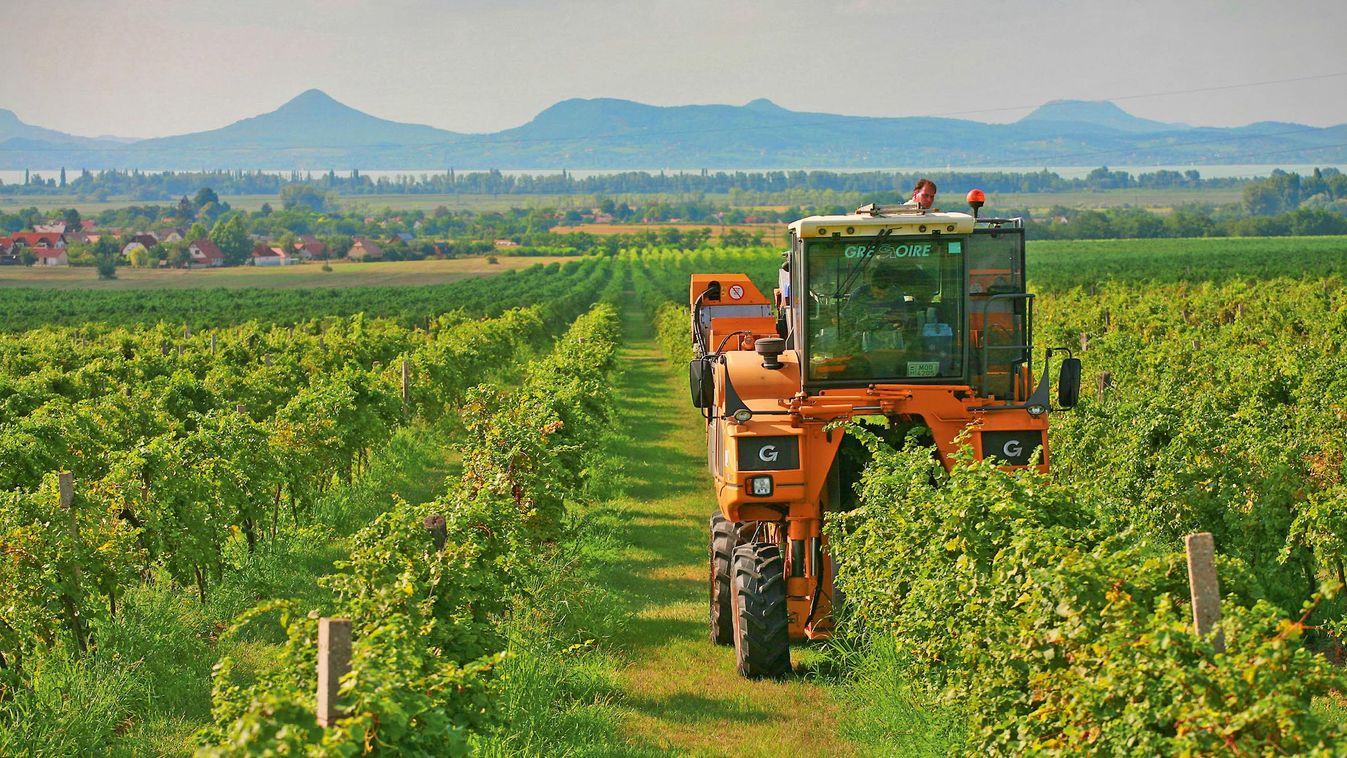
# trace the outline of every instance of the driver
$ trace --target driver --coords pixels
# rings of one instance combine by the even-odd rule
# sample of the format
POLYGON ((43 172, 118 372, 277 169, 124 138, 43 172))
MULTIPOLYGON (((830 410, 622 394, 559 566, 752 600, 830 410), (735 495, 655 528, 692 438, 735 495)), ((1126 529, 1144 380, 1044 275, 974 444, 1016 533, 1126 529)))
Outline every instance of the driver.
POLYGON ((890 258, 876 260, 868 282, 855 289, 848 297, 842 314, 849 323, 852 333, 860 338, 862 351, 903 349, 904 339, 900 330, 906 326, 913 298, 904 288, 905 268, 899 261, 890 258))
POLYGON ((914 298, 905 291, 904 282, 906 278, 903 266, 894 259, 876 259, 868 282, 861 285, 848 296, 846 312, 861 329, 876 328, 884 324, 896 324, 901 322, 914 298))

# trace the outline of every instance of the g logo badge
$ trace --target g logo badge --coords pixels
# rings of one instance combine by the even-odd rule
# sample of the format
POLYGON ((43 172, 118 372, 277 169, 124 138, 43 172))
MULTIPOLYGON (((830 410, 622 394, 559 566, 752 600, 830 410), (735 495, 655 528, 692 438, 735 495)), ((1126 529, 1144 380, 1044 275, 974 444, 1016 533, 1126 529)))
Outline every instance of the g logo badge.
POLYGON ((1024 449, 1018 440, 1009 440, 1003 447, 1003 452, 1008 459, 1015 459, 1022 455, 1024 449))
POLYGON ((775 445, 766 445, 761 448, 758 454, 759 459, 765 462, 771 463, 776 461, 778 457, 778 452, 775 445))

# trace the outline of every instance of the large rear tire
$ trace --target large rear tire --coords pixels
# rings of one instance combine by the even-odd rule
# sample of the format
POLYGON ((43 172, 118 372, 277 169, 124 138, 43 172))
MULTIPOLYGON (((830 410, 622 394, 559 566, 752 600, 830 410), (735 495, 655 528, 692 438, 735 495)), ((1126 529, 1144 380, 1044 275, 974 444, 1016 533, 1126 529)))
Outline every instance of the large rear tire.
POLYGON ((777 545, 746 544, 736 547, 734 554, 734 637, 738 673, 749 678, 779 678, 792 672, 789 654, 789 634, 783 563, 777 545))
POLYGON ((714 644, 729 645, 734 644, 732 597, 732 564, 737 535, 734 524, 726 519, 717 509, 710 518, 709 564, 710 614, 710 639, 714 644))

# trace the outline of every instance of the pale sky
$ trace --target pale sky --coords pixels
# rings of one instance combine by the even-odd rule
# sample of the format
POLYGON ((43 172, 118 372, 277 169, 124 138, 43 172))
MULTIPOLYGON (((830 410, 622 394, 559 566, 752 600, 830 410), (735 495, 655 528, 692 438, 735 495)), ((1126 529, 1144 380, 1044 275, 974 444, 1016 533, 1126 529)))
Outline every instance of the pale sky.
POLYGON ((373 116, 464 132, 488 132, 520 125, 563 98, 613 97, 657 105, 740 104, 762 96, 792 110, 878 116, 948 115, 990 122, 1013 121, 1053 99, 1111 99, 1136 116, 1195 125, 1233 126, 1271 119, 1323 126, 1347 123, 1347 1, 1291 0, 1269 3, 1204 0, 1025 0, 952 2, 895 0, 699 0, 627 2, 604 0, 210 0, 0 0, 5 35, 0 104, 30 124, 82 135, 159 136, 213 129, 275 108, 313 87, 373 116))

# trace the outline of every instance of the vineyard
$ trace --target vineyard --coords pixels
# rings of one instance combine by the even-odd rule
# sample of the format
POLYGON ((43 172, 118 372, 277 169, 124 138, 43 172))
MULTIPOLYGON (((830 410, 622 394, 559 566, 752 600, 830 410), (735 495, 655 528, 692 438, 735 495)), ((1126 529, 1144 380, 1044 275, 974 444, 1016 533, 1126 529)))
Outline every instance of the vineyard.
POLYGON ((1347 239, 1040 242, 1028 257, 1039 347, 1068 346, 1083 360, 1088 387, 1078 408, 1052 417, 1053 473, 1012 473, 971 461, 946 474, 924 447, 887 445, 878 421, 847 429, 872 451, 855 510, 829 519, 846 604, 836 639, 806 654, 799 683, 700 683, 741 690, 703 693, 658 681, 734 668, 704 637, 705 521, 712 505, 698 418, 679 386, 689 357, 687 291, 690 273, 744 271, 770 293, 781 257, 771 249, 638 249, 429 287, 297 291, 37 293, 6 299, 0 347, 0 712, 0 754, 570 754, 763 753, 1340 754, 1347 740, 1343 654, 1347 484, 1343 482, 1347 239), (1214 534, 1223 599, 1224 653, 1192 634, 1182 536, 1201 530, 1214 534), (350 619, 353 640, 335 722, 321 724, 314 708, 320 617, 350 619), (780 743, 791 722, 771 721, 782 697, 815 698, 833 743, 780 743), (781 728, 768 733, 724 713, 737 707, 781 728))

